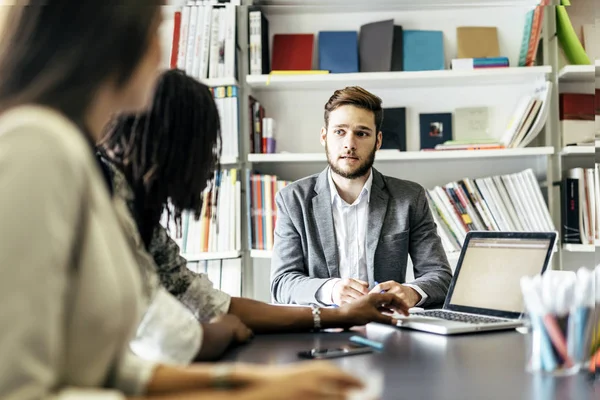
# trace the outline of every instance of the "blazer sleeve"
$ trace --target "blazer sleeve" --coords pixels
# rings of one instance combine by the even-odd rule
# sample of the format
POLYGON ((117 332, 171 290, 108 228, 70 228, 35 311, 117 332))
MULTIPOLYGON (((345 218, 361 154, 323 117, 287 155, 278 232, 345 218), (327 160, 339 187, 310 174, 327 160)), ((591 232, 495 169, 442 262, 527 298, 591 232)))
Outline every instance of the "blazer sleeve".
POLYGON ((430 210, 424 188, 420 188, 410 222, 411 225, 409 251, 413 264, 415 280, 410 284, 415 284, 429 296, 422 306, 442 303, 448 291, 452 273, 440 238, 437 233, 437 228, 430 210))
POLYGON ((271 294, 274 301, 278 303, 289 304, 301 304, 306 305, 320 302, 316 299, 316 292, 330 279, 310 278, 305 265, 300 234, 294 225, 282 193, 278 192, 276 196, 277 216, 276 225, 274 233, 274 243, 271 264, 271 294))
POLYGON ((124 398, 120 391, 100 388, 61 387, 60 365, 65 349, 65 309, 74 237, 84 204, 85 186, 85 174, 65 158, 62 143, 35 129, 16 128, 0 135, 0 241, 0 360, 0 398, 7 400, 50 399, 87 399, 110 400, 124 398))

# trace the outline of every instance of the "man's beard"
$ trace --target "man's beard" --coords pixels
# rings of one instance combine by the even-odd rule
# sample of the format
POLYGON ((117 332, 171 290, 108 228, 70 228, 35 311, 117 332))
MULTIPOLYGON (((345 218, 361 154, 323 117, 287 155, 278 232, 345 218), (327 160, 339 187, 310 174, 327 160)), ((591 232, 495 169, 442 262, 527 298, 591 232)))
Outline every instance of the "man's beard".
POLYGON ((330 167, 333 172, 342 177, 348 179, 356 179, 362 177, 368 173, 374 163, 377 144, 376 142, 372 151, 367 158, 360 164, 352 170, 347 172, 337 167, 337 164, 333 161, 338 161, 337 156, 335 160, 331 160, 330 155, 328 150, 327 141, 325 144, 325 148, 327 160, 330 167))

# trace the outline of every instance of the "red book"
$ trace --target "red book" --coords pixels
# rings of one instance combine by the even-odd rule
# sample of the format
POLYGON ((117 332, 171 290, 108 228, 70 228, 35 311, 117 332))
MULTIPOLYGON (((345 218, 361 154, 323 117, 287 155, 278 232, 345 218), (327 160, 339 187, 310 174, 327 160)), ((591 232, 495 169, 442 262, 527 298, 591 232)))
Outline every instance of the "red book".
POLYGON ((275 34, 273 38, 273 50, 271 71, 281 70, 312 70, 313 45, 314 39, 314 34, 275 34))
POLYGON ((595 89, 595 115, 600 115, 600 89, 595 89))
POLYGON ((181 15, 181 11, 176 11, 174 14, 174 23, 173 38, 171 55, 170 64, 170 68, 174 69, 177 67, 177 63, 179 48, 180 35, 181 15))
POLYGON ((594 94, 570 93, 563 93, 559 95, 559 116, 560 120, 587 120, 594 121, 594 116, 595 98, 594 94))

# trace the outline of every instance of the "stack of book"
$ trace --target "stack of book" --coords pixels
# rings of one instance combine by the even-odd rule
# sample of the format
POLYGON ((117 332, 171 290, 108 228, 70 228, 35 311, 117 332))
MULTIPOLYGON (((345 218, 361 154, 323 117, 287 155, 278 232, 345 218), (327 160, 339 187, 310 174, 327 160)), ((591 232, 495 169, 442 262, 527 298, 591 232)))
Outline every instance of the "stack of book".
POLYGON ((460 251, 467 233, 472 230, 503 231, 555 231, 549 211, 542 195, 540 187, 531 168, 518 173, 473 179, 466 178, 427 190, 429 204, 446 252, 453 252, 460 251))
POLYGON ((174 26, 171 50, 170 67, 184 70, 189 75, 199 80, 210 78, 232 78, 236 76, 236 10, 235 6, 236 2, 224 4, 211 4, 205 1, 190 1, 188 4, 176 10, 174 14, 174 26))
POLYGON ((219 114, 222 145, 222 150, 221 154, 222 158, 237 159, 239 155, 239 144, 238 101, 238 86, 221 86, 211 88, 219 114))
POLYGON ((259 154, 271 154, 276 153, 276 139, 275 135, 276 129, 276 122, 273 118, 265 117, 266 112, 264 107, 258 100, 251 96, 249 96, 249 113, 250 119, 249 123, 250 129, 249 135, 250 153, 259 154))
POLYGON ((541 83, 532 94, 525 95, 518 103, 507 125, 505 132, 500 140, 500 144, 507 148, 518 148, 525 147, 532 142, 542 129, 546 121, 550 106, 551 89, 552 83, 547 81, 541 83))
POLYGON ((175 240, 184 254, 196 254, 214 252, 241 251, 241 184, 238 169, 225 169, 215 172, 214 185, 203 192, 203 201, 200 219, 196 220, 194 215, 185 211, 182 216, 182 230, 178 233, 172 220, 167 225, 164 215, 162 224, 168 228, 170 236, 175 240))
POLYGON ((247 204, 249 208, 247 214, 248 231, 251 233, 248 236, 250 248, 260 250, 272 250, 274 237, 274 233, 277 217, 277 209, 275 199, 276 193, 291 182, 279 179, 274 175, 267 175, 251 173, 247 171, 247 204))
POLYGON ((600 164, 595 164, 595 168, 576 168, 569 170, 563 184, 563 205, 562 222, 563 226, 562 233, 563 243, 580 244, 594 244, 600 240, 600 184, 599 180, 600 164))

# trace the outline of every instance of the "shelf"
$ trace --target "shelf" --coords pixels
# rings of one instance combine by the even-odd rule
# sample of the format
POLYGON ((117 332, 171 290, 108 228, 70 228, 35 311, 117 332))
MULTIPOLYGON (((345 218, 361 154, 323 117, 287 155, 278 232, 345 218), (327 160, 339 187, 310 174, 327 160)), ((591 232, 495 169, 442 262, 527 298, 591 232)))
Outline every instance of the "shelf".
POLYGON ((229 86, 238 86, 238 82, 235 78, 231 77, 227 78, 218 78, 202 79, 201 82, 210 87, 229 86))
POLYGON ((564 156, 575 155, 595 155, 595 151, 596 147, 591 145, 580 145, 578 146, 568 146, 564 147, 560 153, 560 154, 564 156))
POLYGON ((238 158, 234 156, 222 156, 219 161, 221 165, 229 165, 238 163, 238 158))
POLYGON ((226 252, 211 252, 192 254, 183 254, 182 256, 191 262, 210 260, 233 259, 241 257, 241 251, 228 251, 226 252))
POLYGON ((587 245, 581 244, 563 244, 563 249, 564 251, 573 252, 595 252, 595 248, 596 246, 600 246, 600 243, 596 242, 596 245, 586 244, 587 245))
POLYGON ((343 12, 362 12, 388 10, 420 10, 443 9, 472 8, 495 7, 513 7, 534 6, 538 4, 540 0, 464 0, 460 1, 446 0, 373 0, 369 1, 361 0, 255 0, 253 4, 265 6, 267 13, 274 14, 309 13, 330 13, 334 12, 338 13, 343 12))
POLYGON ((272 256, 272 251, 268 250, 260 250, 252 249, 250 252, 250 254, 251 258, 255 258, 270 259, 272 256))
POLYGON ((596 77, 600 77, 600 60, 595 60, 595 75, 596 77))
POLYGON ((501 85, 515 83, 530 82, 536 77, 544 77, 551 72, 551 66, 539 66, 535 67, 513 67, 479 70, 449 70, 427 71, 383 72, 316 74, 281 75, 246 75, 246 83, 255 90, 330 90, 337 89, 343 85, 356 85, 371 89, 378 88, 448 87, 453 86, 459 87, 489 85, 501 85))
MULTIPOLYGON (((493 150, 458 150, 436 151, 413 151, 403 152, 392 150, 379 150, 376 154, 375 162, 388 161, 436 160, 489 158, 512 157, 539 156, 544 156, 554 154, 554 147, 531 147, 529 148, 493 150)), ((326 162, 326 157, 324 153, 278 153, 274 154, 248 154, 248 162, 258 163, 277 162, 281 163, 290 162, 326 162)))
POLYGON ((561 69, 558 75, 559 81, 562 82, 593 83, 595 79, 595 69, 596 69, 594 65, 568 65, 561 69))

